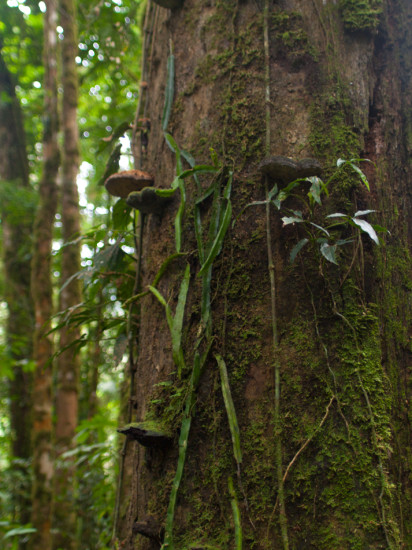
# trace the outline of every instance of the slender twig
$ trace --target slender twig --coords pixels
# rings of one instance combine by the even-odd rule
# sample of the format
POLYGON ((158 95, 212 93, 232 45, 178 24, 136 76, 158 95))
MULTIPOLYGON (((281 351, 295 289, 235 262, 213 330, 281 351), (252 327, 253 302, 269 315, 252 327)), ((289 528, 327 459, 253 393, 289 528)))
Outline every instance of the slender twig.
MULTIPOLYGON (((284 550, 288 550, 289 546, 286 511, 285 504, 282 459, 281 425, 280 420, 280 363, 278 355, 278 351, 279 344, 277 323, 276 290, 275 271, 272 253, 272 244, 270 221, 270 206, 268 186, 268 180, 266 175, 265 180, 266 212, 266 224, 267 244, 268 266, 270 281, 271 294, 272 328, 274 367, 275 402, 274 419, 275 445, 276 472, 278 487, 278 497, 280 510, 279 517, 279 521, 284 550)), ((266 154, 269 155, 271 143, 270 120, 271 116, 270 107, 270 63, 269 40, 269 0, 265 0, 263 12, 263 27, 264 47, 265 69, 265 115, 266 129, 265 146, 266 154)))
POLYGON ((335 398, 334 394, 330 400, 328 404, 324 415, 321 421, 310 437, 304 443, 297 452, 287 467, 283 476, 283 480, 285 483, 289 471, 299 456, 304 450, 314 437, 321 428, 326 420, 328 416, 330 408, 335 398))

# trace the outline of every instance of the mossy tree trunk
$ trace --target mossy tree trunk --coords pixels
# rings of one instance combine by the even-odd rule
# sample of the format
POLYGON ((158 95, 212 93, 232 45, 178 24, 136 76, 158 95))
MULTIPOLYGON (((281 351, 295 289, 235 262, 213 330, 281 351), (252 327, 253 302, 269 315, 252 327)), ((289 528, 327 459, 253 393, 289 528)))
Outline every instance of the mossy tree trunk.
MULTIPOLYGON (((185 365, 180 372, 163 305, 154 292, 142 298, 136 387, 135 421, 153 420, 174 437, 171 447, 147 449, 134 441, 127 446, 127 460, 135 462, 133 482, 121 507, 117 533, 124 549, 159 549, 166 524, 167 548, 316 548, 408 548, 412 543, 410 465, 410 379, 407 329, 411 314, 408 301, 410 257, 409 253, 411 121, 411 2, 404 0, 333 2, 284 0, 280 3, 246 1, 186 2, 173 11, 158 7, 154 10, 146 109, 152 127, 142 166, 155 175, 156 187, 168 187, 180 169, 162 131, 168 56, 173 50, 175 66, 173 110, 167 129, 179 146, 193 156, 198 164, 211 163, 211 147, 222 165, 234 171, 231 194, 232 220, 219 255, 214 259, 210 287, 210 308, 201 297, 207 277, 197 276, 204 259, 194 227, 200 216, 205 234, 215 208, 228 206, 227 195, 213 201, 212 196, 196 203, 212 182, 213 176, 199 176, 201 191, 190 178, 185 180, 186 206, 182 226, 180 256, 170 262, 157 287, 174 314, 180 299, 186 266, 191 266, 181 343, 185 365), (363 164, 372 192, 359 184, 353 172, 342 170, 331 180, 323 214, 375 209, 369 219, 389 229, 379 248, 360 235, 340 250, 337 265, 326 262, 317 249, 308 245, 290 265, 289 254, 303 234, 298 223, 282 228, 281 213, 264 202, 272 182, 263 182, 257 166, 268 153, 298 159, 315 158, 322 164, 325 182, 335 171, 337 158, 370 158, 375 164, 363 164), (222 391, 222 358, 226 367, 239 427, 242 459, 234 452, 222 391), (200 357, 206 359, 194 399, 188 399, 192 369, 200 357), (170 495, 175 493, 177 464, 185 461, 172 522, 170 495)), ((176 252, 175 219, 182 193, 178 193, 162 217, 150 215, 144 236, 143 286, 151 285, 162 263, 176 252)), ((220 176, 222 193, 229 177, 225 172, 220 176)), ((298 208, 297 198, 289 198, 291 208, 298 208)))
POLYGON ((5 300, 8 308, 7 331, 8 352, 12 367, 9 395, 10 405, 10 419, 12 434, 12 457, 17 460, 13 466, 17 474, 16 483, 13 492, 17 521, 24 525, 30 521, 31 498, 30 493, 30 479, 27 471, 31 454, 31 441, 32 419, 31 409, 32 373, 30 369, 32 357, 32 336, 34 325, 34 319, 30 288, 30 266, 31 246, 30 237, 32 230, 34 211, 34 198, 30 190, 27 156, 21 108, 15 92, 15 83, 1 55, 1 42, 0 45, 0 95, 3 99, 0 103, 0 178, 2 182, 2 223, 5 300))
POLYGON ((52 361, 53 349, 52 336, 48 333, 51 327, 50 323, 53 312, 51 269, 51 256, 54 221, 57 204, 57 176, 60 163, 58 140, 57 53, 57 5, 55 0, 46 0, 47 9, 44 20, 44 62, 45 70, 43 87, 45 95, 44 111, 46 115, 43 142, 43 170, 39 186, 39 203, 35 218, 33 240, 32 283, 32 291, 35 313, 34 358, 36 364, 33 387, 33 485, 32 524, 36 531, 30 542, 30 549, 35 550, 50 550, 52 546, 51 530, 54 458, 52 443, 53 404, 52 399, 52 361))
POLYGON ((53 549, 76 549, 75 474, 75 457, 64 458, 63 454, 72 448, 78 420, 79 346, 80 328, 75 324, 70 322, 71 313, 75 313, 81 302, 81 294, 79 281, 74 275, 80 271, 80 244, 76 240, 80 233, 80 218, 78 192, 76 181, 79 164, 78 129, 77 125, 78 79, 76 62, 77 48, 76 3, 72 0, 60 0, 59 6, 60 20, 64 36, 62 43, 62 80, 63 94, 62 117, 63 146, 62 167, 61 210, 62 230, 64 247, 62 252, 61 275, 61 286, 59 308, 66 316, 69 321, 60 329, 59 352, 57 363, 57 381, 55 438, 56 455, 58 459, 54 482, 53 539, 53 549))

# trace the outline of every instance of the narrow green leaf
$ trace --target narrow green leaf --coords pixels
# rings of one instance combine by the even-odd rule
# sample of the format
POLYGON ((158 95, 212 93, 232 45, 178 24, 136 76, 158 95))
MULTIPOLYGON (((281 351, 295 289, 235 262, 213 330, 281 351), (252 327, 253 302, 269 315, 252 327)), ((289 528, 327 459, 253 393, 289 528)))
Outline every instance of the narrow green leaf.
POLYGON ((354 215, 354 217, 362 216, 367 214, 376 212, 376 210, 364 210, 360 211, 357 211, 354 215))
POLYGON ((202 265, 204 261, 204 250, 202 232, 202 227, 200 211, 199 206, 195 203, 194 219, 195 233, 197 242, 200 265, 202 265))
POLYGON ((37 529, 30 527, 22 527, 22 526, 10 530, 4 535, 3 540, 13 537, 17 536, 21 536, 29 534, 34 533, 38 530, 37 529))
POLYGON ((158 290, 150 285, 148 285, 148 288, 152 293, 165 308, 167 323, 168 321, 169 330, 172 331, 173 323, 173 319, 170 307, 167 303, 164 298, 158 290))
POLYGON ((181 152, 176 142, 172 136, 171 134, 167 133, 164 134, 166 142, 170 149, 175 153, 176 159, 176 173, 178 177, 182 171, 181 152))
POLYGON ((172 54, 168 56, 167 65, 167 76, 165 94, 165 100, 162 118, 161 123, 162 130, 166 131, 168 124, 170 116, 173 103, 174 93, 174 77, 175 73, 174 60, 174 55, 172 54))
POLYGON ((235 550, 242 550, 242 537, 241 516, 236 494, 234 489, 232 477, 230 476, 228 479, 228 484, 229 494, 231 498, 231 505, 234 523, 235 529, 235 550))
POLYGON ((179 176, 181 178, 185 178, 189 176, 191 176, 195 174, 216 174, 218 170, 214 167, 209 165, 197 165, 189 169, 183 171, 179 176))
POLYGON ((219 230, 213 243, 207 258, 199 271, 199 275, 202 275, 212 264, 214 260, 220 252, 222 248, 225 235, 230 224, 231 217, 232 213, 232 206, 230 201, 228 201, 219 230))
POLYGON ((326 218, 332 218, 341 217, 345 218, 349 217, 345 214, 339 213, 333 213, 328 215, 327 214, 326 218))
POLYGON ((372 240, 378 245, 379 245, 379 240, 377 235, 372 225, 365 220, 358 218, 352 218, 353 223, 360 227, 363 232, 367 233, 372 240))
POLYGON ((293 263, 297 255, 300 251, 309 241, 309 239, 305 238, 303 238, 294 246, 290 254, 290 262, 293 263))
POLYGON ((163 276, 169 264, 175 259, 185 256, 185 254, 179 253, 175 253, 168 257, 162 264, 153 281, 152 286, 155 287, 163 276))
POLYGON ((314 223, 315 222, 309 222, 309 224, 315 227, 324 233, 325 233, 329 238, 330 234, 327 229, 319 225, 314 223))
POLYGON ((186 202, 186 195, 185 188, 183 180, 179 180, 179 187, 181 198, 179 208, 175 220, 175 233, 176 253, 180 253, 181 248, 182 230, 182 223, 186 202))
POLYGON ((361 169, 357 166, 351 162, 349 162, 349 163, 352 168, 359 176, 361 180, 369 191, 370 191, 370 188, 369 183, 365 175, 361 169))
POLYGON ((183 353, 181 347, 181 343, 183 323, 185 306, 190 279, 190 265, 187 264, 181 285, 177 304, 171 331, 173 356, 178 369, 178 373, 179 379, 184 368, 184 365, 183 353))
POLYGON ((336 249, 337 249, 336 245, 331 245, 326 242, 323 242, 320 247, 320 251, 323 256, 324 256, 326 260, 337 265, 338 265, 336 258, 336 249))
POLYGON ((242 464, 242 455, 240 443, 240 433, 237 419, 236 412, 231 393, 226 365, 225 361, 220 355, 216 354, 215 358, 218 364, 220 375, 222 392, 229 423, 232 440, 233 452, 237 464, 242 464))
POLYGON ((346 163, 348 162, 345 159, 339 158, 336 163, 338 168, 339 168, 346 163))

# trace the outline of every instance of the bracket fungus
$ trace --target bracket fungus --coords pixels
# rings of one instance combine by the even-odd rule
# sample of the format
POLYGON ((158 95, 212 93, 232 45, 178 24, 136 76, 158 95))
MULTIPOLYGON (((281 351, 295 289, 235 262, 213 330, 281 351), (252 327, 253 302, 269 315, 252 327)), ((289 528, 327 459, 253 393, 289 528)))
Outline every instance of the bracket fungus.
POLYGON ((137 209, 143 214, 153 214, 160 215, 165 207, 172 199, 174 195, 169 195, 165 196, 161 194, 157 190, 152 187, 146 187, 139 191, 133 191, 127 196, 126 203, 133 208, 137 209))
POLYGON ((131 438, 137 441, 142 445, 146 447, 159 448, 170 445, 172 441, 171 435, 162 430, 157 423, 151 421, 138 423, 130 423, 121 428, 117 429, 118 432, 131 438))
POLYGON ((300 161, 296 161, 287 157, 281 156, 269 156, 262 160, 258 166, 258 169, 261 174, 267 176, 271 179, 282 182, 285 185, 299 178, 306 178, 314 176, 320 176, 322 172, 322 168, 318 160, 310 158, 304 159, 300 161))
POLYGON ((144 520, 140 521, 136 521, 133 525, 132 530, 133 534, 140 534, 161 544, 163 536, 163 527, 160 526, 156 519, 152 516, 147 516, 144 520))
POLYGON ((146 187, 153 186, 154 182, 153 176, 141 170, 134 169, 132 170, 122 171, 111 175, 106 180, 104 184, 106 189, 111 195, 122 198, 126 198, 132 192, 140 191, 146 187))

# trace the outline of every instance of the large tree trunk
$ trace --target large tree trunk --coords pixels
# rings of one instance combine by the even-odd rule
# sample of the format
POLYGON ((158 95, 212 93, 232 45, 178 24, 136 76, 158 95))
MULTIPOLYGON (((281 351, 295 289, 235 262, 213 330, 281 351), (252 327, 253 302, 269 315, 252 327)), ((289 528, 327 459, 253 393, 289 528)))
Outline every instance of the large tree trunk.
POLYGON ((13 376, 10 382, 10 420, 12 432, 12 457, 17 460, 16 469, 19 473, 20 482, 14 489, 14 499, 17 521, 23 525, 30 521, 31 500, 30 495, 30 482, 27 469, 31 454, 31 437, 32 423, 31 406, 32 374, 28 368, 32 359, 32 336, 34 324, 33 307, 30 290, 30 264, 31 246, 30 237, 32 229, 34 204, 30 204, 30 195, 27 157, 21 108, 15 92, 15 85, 1 54, 0 42, 0 94, 2 98, 0 105, 0 179, 4 182, 3 186, 10 186, 3 191, 2 208, 3 250, 5 299, 8 309, 7 332, 8 349, 13 365, 13 376))
MULTIPOLYGON (((81 301, 80 282, 74 275, 80 271, 80 246, 76 239, 80 232, 80 218, 78 194, 76 181, 79 163, 77 116, 78 93, 77 70, 75 59, 77 52, 76 3, 72 0, 60 0, 60 20, 64 35, 62 43, 62 74, 63 96, 62 123, 63 136, 61 215, 64 247, 62 253, 61 279, 62 287, 59 307, 70 319, 70 311, 75 312, 81 301)), ((53 528, 53 548, 75 549, 76 545, 75 484, 75 457, 68 459, 61 456, 72 447, 78 420, 79 342, 80 328, 68 322, 60 330, 60 351, 57 363, 56 421, 55 434, 56 455, 60 458, 55 473, 53 528)))
MULTIPOLYGON (((410 313, 406 295, 409 285, 408 219, 411 205, 407 184, 410 176, 411 27, 410 1, 323 2, 308 0, 286 0, 276 5, 251 1, 201 3, 189 0, 176 10, 156 9, 148 79, 147 114, 152 124, 144 167, 155 175, 156 187, 167 187, 176 174, 176 158, 167 145, 161 128, 170 44, 175 56, 174 104, 168 129, 182 149, 190 151, 198 164, 210 163, 210 147, 234 173, 232 195, 233 221, 213 266, 209 308, 203 296, 207 277, 197 277, 202 259, 195 236, 195 200, 202 192, 187 178, 181 252, 188 255, 172 262, 157 287, 174 313, 187 261, 191 275, 182 340, 185 363, 181 377, 171 355, 173 346, 163 305, 152 293, 141 302, 140 343, 136 379, 137 408, 135 421, 155 420, 173 435, 173 445, 159 450, 128 444, 126 461, 134 461, 134 481, 120 508, 119 537, 125 548, 158 549, 165 524, 167 548, 242 548, 257 548, 407 548, 411 545, 410 514, 410 401, 407 326, 410 313), (341 252, 338 266, 326 263, 315 250, 307 248, 291 266, 288 255, 301 235, 297 226, 283 228, 278 210, 265 204, 265 188, 274 184, 263 180, 257 166, 268 153, 297 159, 315 158, 322 164, 325 181, 333 172, 338 158, 368 157, 377 164, 366 168, 372 193, 357 184, 353 173, 343 171, 331 181, 326 213, 377 208, 376 221, 391 231, 379 249, 361 237, 341 252), (242 458, 234 452, 221 387, 225 360, 240 431, 242 458), (194 402, 189 399, 192 366, 211 345, 194 402), (187 453, 174 512, 172 500, 179 482, 176 465, 187 453), (245 209, 253 201, 264 202, 245 209)), ((163 261, 175 252, 174 226, 179 194, 161 218, 150 216, 144 236, 143 286, 151 284, 163 261)), ((212 214, 212 197, 201 202, 201 219, 206 232, 212 214)), ((203 192, 212 181, 204 176, 203 192)))
POLYGON ((35 313, 34 356, 36 364, 33 392, 33 497, 32 520, 33 527, 37 530, 31 541, 32 550, 51 550, 51 525, 54 458, 52 446, 52 361, 53 349, 52 336, 48 333, 51 327, 51 319, 53 311, 51 271, 51 258, 54 221, 57 203, 57 177, 60 160, 58 141, 57 57, 57 6, 55 0, 46 0, 47 9, 44 20, 44 63, 45 67, 44 86, 45 100, 44 111, 46 115, 43 142, 43 171, 39 186, 39 203, 34 226, 34 240, 32 270, 32 289, 35 313))

